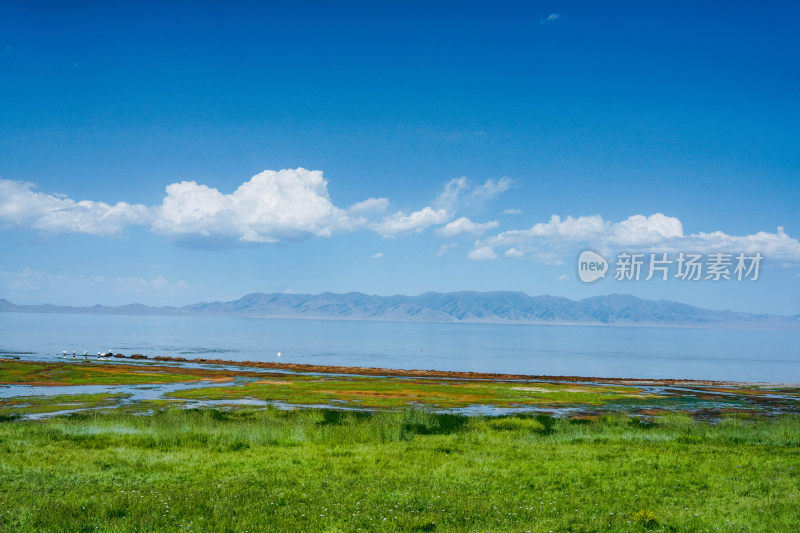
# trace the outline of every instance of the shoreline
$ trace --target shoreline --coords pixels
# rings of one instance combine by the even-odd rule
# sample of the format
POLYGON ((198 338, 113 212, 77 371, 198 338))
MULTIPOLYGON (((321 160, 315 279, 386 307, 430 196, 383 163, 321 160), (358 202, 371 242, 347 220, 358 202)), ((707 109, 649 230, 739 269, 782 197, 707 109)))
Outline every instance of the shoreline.
POLYGON ((289 370, 301 372, 374 376, 431 378, 465 379, 491 381, 542 381, 575 383, 589 382, 615 383, 624 385, 679 386, 742 386, 765 387, 800 387, 799 383, 781 382, 747 382, 723 380, 707 380, 662 378, 658 379, 646 378, 610 378, 587 376, 564 376, 494 373, 416 369, 396 369, 373 367, 362 367, 297 363, 262 362, 256 361, 239 361, 205 358, 196 358, 192 359, 172 356, 155 356, 114 354, 112 358, 121 359, 146 360, 152 361, 202 364, 225 365, 276 370, 289 370))
POLYGON ((91 359, 49 361, 0 359, 0 412, 20 413, 27 412, 14 398, 41 395, 73 394, 65 389, 50 393, 51 387, 92 386, 116 387, 112 389, 69 389, 80 394, 114 391, 136 396, 135 404, 147 405, 147 401, 177 402, 186 407, 208 405, 228 406, 241 400, 271 402, 300 408, 355 409, 373 410, 411 406, 439 409, 459 414, 492 416, 531 411, 545 412, 553 416, 583 417, 618 412, 639 417, 659 416, 663 413, 675 412, 701 418, 719 419, 726 413, 738 413, 744 416, 769 416, 799 413, 800 386, 788 384, 752 384, 707 380, 604 378, 424 370, 411 370, 196 358, 164 356, 126 355, 118 353, 99 361, 91 359), (158 390, 150 395, 141 396, 141 390, 158 390))
POLYGON ((425 320, 373 317, 358 318, 338 316, 278 315, 193 312, 147 313, 125 312, 99 312, 88 309, 82 310, 54 310, 0 309, 0 313, 50 315, 56 314, 102 316, 164 317, 205 318, 235 318, 265 320, 295 320, 393 323, 402 324, 488 325, 511 326, 609 327, 632 328, 701 329, 788 330, 800 330, 800 325, 789 316, 775 315, 786 319, 768 323, 753 321, 681 322, 646 322, 624 321, 605 322, 597 321, 561 321, 527 320, 477 319, 425 320))

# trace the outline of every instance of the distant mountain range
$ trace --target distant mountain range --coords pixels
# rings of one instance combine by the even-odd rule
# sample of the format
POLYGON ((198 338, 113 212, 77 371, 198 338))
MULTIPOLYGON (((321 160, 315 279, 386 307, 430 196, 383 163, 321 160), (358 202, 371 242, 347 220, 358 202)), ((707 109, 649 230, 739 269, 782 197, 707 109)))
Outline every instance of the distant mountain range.
POLYGON ((800 315, 784 316, 710 310, 676 302, 646 300, 630 295, 611 294, 578 300, 549 296, 530 296, 521 292, 481 292, 463 291, 447 293, 428 292, 417 296, 376 296, 355 292, 343 294, 328 293, 316 294, 252 293, 230 302, 204 302, 181 307, 151 307, 139 304, 132 304, 116 307, 101 306, 77 307, 50 305, 17 305, 0 298, 0 312, 156 315, 217 315, 274 318, 300 318, 401 321, 567 324, 670 325, 715 325, 734 324, 776 327, 800 327, 800 315))

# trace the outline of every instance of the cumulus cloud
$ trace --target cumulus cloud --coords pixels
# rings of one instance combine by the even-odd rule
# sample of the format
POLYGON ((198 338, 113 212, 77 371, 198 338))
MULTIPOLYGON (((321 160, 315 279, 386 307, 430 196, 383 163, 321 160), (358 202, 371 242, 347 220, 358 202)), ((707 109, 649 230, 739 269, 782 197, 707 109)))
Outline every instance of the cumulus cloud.
POLYGON ((688 251, 706 253, 717 251, 761 253, 770 258, 794 262, 800 261, 800 242, 788 236, 780 226, 775 233, 762 232, 741 236, 729 235, 720 231, 685 235, 680 220, 658 213, 648 216, 637 214, 619 222, 606 221, 598 215, 562 218, 554 214, 549 221, 535 224, 530 229, 506 231, 476 242, 473 249, 478 259, 493 258, 489 252, 497 248, 506 248, 505 256, 514 257, 531 254, 538 260, 551 264, 557 264, 561 255, 571 247, 579 244, 592 246, 604 250, 626 250, 649 249, 655 251, 688 251))
POLYGON ((682 225, 678 219, 658 213, 650 216, 634 215, 618 223, 607 222, 599 215, 562 218, 554 214, 548 222, 537 223, 527 230, 508 230, 490 238, 482 245, 499 246, 509 246, 539 242, 598 242, 603 244, 626 245, 635 245, 652 244, 666 239, 683 236, 682 225))
MULTIPOLYGON (((579 245, 591 246, 601 251, 623 250, 751 253, 760 252, 766 257, 791 265, 800 262, 800 243, 779 226, 774 233, 762 231, 746 235, 731 235, 718 231, 685 234, 681 220, 659 213, 648 215, 636 214, 617 222, 606 220, 600 215, 562 217, 555 215, 526 229, 509 230, 488 236, 481 236, 499 225, 497 221, 478 223, 464 216, 453 220, 459 208, 491 198, 509 189, 513 183, 507 178, 491 179, 477 186, 464 177, 448 181, 440 195, 432 204, 410 212, 389 211, 390 201, 385 198, 369 198, 345 208, 337 207, 331 199, 322 172, 298 168, 258 173, 229 194, 191 180, 168 184, 162 203, 153 206, 120 202, 114 204, 89 200, 75 200, 64 195, 40 192, 32 183, 0 179, 0 229, 26 228, 54 234, 70 232, 106 236, 117 236, 128 226, 142 226, 184 242, 232 242, 265 243, 329 236, 339 232, 367 229, 386 237, 417 233, 438 226, 436 234, 441 237, 471 235, 479 237, 468 256, 473 259, 496 259, 500 253, 511 258, 526 256, 548 264, 558 264, 579 245)), ((37 276, 19 276, 19 283, 31 283, 37 276)), ((436 255, 446 254, 454 245, 441 246, 436 255)), ((503 213, 517 213, 513 208, 503 213)))
POLYGON ((147 225, 152 219, 150 210, 144 205, 121 202, 111 205, 103 202, 87 201, 76 201, 62 195, 48 194, 35 191, 35 186, 31 183, 7 180, 0 178, 0 225, 10 227, 26 227, 49 233, 63 233, 70 232, 106 236, 119 234, 127 225, 147 225))
POLYGON ((370 256, 374 259, 378 259, 383 257, 383 255, 381 252, 377 252, 370 256))
POLYGON ((370 198, 352 205, 348 208, 348 212, 352 214, 371 214, 384 212, 388 209, 389 201, 387 198, 380 197, 382 198, 370 198))
POLYGON ((709 233, 702 232, 688 236, 685 240, 684 246, 691 250, 726 251, 731 251, 751 253, 760 252, 767 257, 790 262, 800 262, 800 241, 787 235, 783 227, 779 226, 774 234, 762 231, 754 234, 738 236, 726 234, 720 231, 709 233))
POLYGON ((332 204, 322 172, 299 168, 276 171, 263 171, 242 184, 232 194, 223 194, 219 190, 191 181, 169 184, 166 189, 167 194, 157 212, 157 216, 153 224, 153 231, 171 235, 225 236, 245 242, 277 242, 283 240, 295 240, 313 236, 326 237, 339 230, 350 229, 351 221, 346 212, 332 204))
POLYGON ((463 234, 481 234, 488 230, 496 228, 498 225, 498 221, 491 221, 484 223, 475 223, 465 216, 448 223, 444 226, 436 230, 436 234, 441 237, 451 237, 463 234))
POLYGON ((392 237, 403 233, 420 232, 431 226, 442 224, 448 221, 452 217, 446 209, 435 209, 427 206, 422 209, 406 215, 402 212, 398 212, 385 218, 379 222, 371 225, 370 227, 385 237, 392 237))
POLYGON ((623 245, 643 245, 660 242, 664 240, 683 237, 683 230, 681 222, 677 218, 665 216, 659 212, 648 217, 641 215, 634 215, 623 221, 612 225, 613 236, 611 240, 614 244, 623 245))
MULTIPOLYGON (((77 201, 61 195, 36 192, 34 184, 0 179, 0 228, 19 227, 53 233, 76 232, 107 236, 119 234, 126 226, 137 225, 149 226, 152 231, 175 238, 178 242, 203 246, 213 242, 217 245, 233 242, 268 243, 296 240, 312 237, 327 237, 335 233, 365 228, 387 237, 405 233, 417 233, 449 221, 453 215, 445 208, 427 206, 409 213, 399 211, 388 214, 389 200, 385 198, 369 198, 344 209, 332 203, 322 171, 298 168, 262 172, 247 180, 231 193, 225 193, 213 187, 193 181, 182 181, 167 185, 166 194, 160 205, 150 207, 122 202, 113 205, 88 200, 77 201)), ((469 187, 472 195, 490 195, 503 188, 504 184, 490 180, 479 188, 469 187)), ((457 183, 453 185, 456 198, 459 194, 457 183)))

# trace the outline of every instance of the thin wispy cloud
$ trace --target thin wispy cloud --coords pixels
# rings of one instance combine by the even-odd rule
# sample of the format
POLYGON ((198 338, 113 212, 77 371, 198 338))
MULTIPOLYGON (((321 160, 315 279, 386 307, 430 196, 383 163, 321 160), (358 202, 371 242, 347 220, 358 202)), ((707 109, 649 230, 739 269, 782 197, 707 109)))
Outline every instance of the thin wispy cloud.
POLYGON ((179 297, 188 293, 190 287, 184 280, 170 280, 160 275, 152 277, 125 276, 111 277, 99 274, 75 274, 59 272, 50 272, 29 268, 25 268, 19 271, 13 272, 0 270, 0 289, 5 295, 33 294, 41 296, 42 301, 48 301, 48 295, 65 291, 80 295, 98 290, 106 294, 115 294, 126 298, 153 297, 151 298, 179 297))
POLYGON ((560 19, 560 15, 555 12, 551 12, 547 17, 540 19, 540 24, 544 24, 551 23, 558 21, 560 19))
POLYGON ((458 246, 458 243, 447 243, 441 245, 435 254, 438 257, 443 256, 447 254, 452 250, 458 246))
POLYGON ((462 209, 481 205, 512 188, 514 181, 506 176, 498 179, 491 178, 479 185, 475 185, 466 177, 461 176, 448 181, 434 203, 435 206, 443 208, 453 213, 462 209))

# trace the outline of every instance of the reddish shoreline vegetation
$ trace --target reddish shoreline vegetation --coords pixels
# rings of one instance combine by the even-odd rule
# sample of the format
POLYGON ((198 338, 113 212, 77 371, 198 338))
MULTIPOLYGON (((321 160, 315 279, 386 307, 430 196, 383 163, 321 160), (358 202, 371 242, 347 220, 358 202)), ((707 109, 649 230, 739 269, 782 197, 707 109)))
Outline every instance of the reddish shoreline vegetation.
MULTIPOLYGON (((571 376, 539 376, 422 370, 407 370, 263 362, 231 361, 216 359, 114 354, 114 360, 49 362, 0 359, 0 384, 38 387, 103 386, 114 387, 116 402, 100 396, 98 405, 82 402, 80 409, 117 408, 151 410, 156 403, 188 407, 202 405, 236 409, 245 406, 276 404, 286 406, 365 410, 417 407, 471 414, 508 414, 533 411, 571 418, 595 418, 609 412, 621 412, 649 419, 673 412, 686 413, 698 418, 715 419, 730 413, 745 416, 767 416, 800 413, 800 386, 789 384, 761 384, 672 379, 590 378, 571 376), (162 389, 143 400, 129 394, 148 384, 162 389)), ((60 413, 55 407, 43 410, 46 399, 22 403, 14 397, 0 399, 0 414, 20 416, 60 413)), ((30 395, 22 388, 19 396, 30 395)))
MULTIPOLYGON (((319 365, 291 363, 240 361, 204 358, 186 358, 171 356, 147 356, 140 354, 133 354, 129 356, 122 354, 112 354, 113 358, 152 361, 225 365, 309 372, 408 377, 429 377, 502 380, 534 380, 576 382, 600 381, 610 383, 653 385, 702 385, 706 386, 725 385, 763 385, 759 383, 748 383, 729 381, 672 379, 608 378, 582 376, 560 376, 467 372, 457 371, 392 369, 375 367, 362 367, 319 365)), ((800 384, 787 384, 787 387, 800 388, 800 384)))

